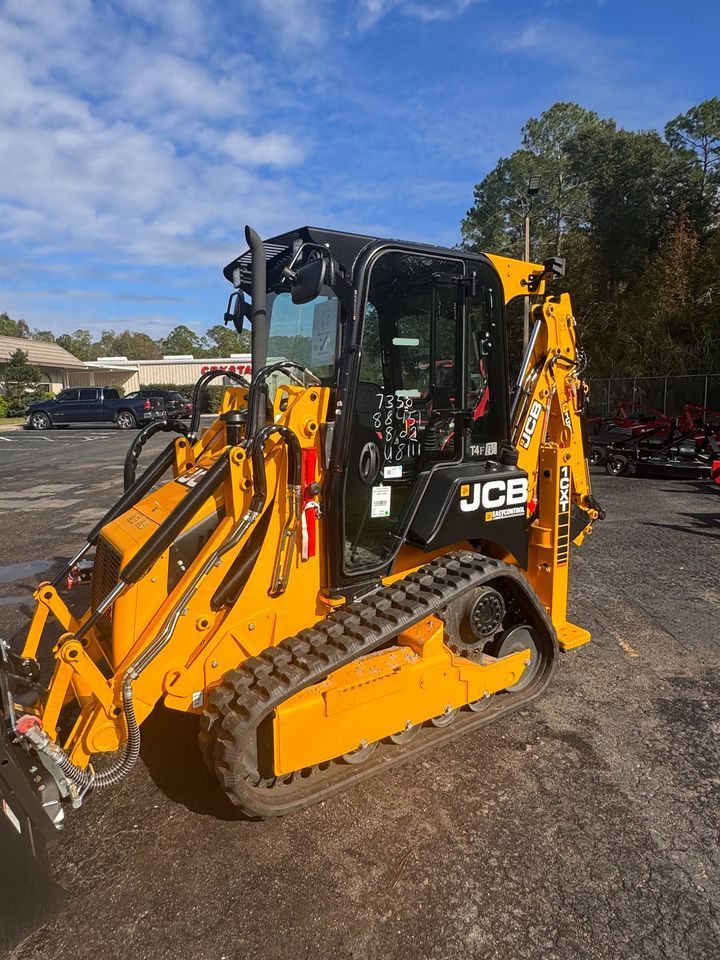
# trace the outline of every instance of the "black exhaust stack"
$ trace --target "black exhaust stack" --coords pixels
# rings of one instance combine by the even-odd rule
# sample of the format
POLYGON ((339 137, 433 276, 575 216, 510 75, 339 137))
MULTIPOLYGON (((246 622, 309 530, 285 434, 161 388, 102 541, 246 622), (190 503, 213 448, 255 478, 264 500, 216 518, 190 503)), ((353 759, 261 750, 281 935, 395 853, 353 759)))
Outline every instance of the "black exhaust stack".
MULTIPOLYGON (((252 293, 251 316, 252 330, 251 334, 252 372, 253 381, 267 364, 268 338, 268 326, 266 300, 266 260, 264 247, 261 238, 250 226, 245 226, 245 238, 252 255, 252 293)), ((262 397, 255 407, 254 422, 248 425, 249 435, 254 436, 266 423, 266 405, 262 397)), ((262 388, 263 397, 267 388, 262 388)))

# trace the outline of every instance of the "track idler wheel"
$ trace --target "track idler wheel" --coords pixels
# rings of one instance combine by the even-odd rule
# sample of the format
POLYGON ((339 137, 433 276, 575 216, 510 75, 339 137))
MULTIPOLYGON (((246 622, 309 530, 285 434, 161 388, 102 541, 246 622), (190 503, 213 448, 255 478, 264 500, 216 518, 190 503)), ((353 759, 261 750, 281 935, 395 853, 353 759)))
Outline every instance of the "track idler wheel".
POLYGON ((541 661, 539 649, 533 629, 526 625, 519 625, 507 631, 497 642, 494 646, 493 655, 501 658, 525 649, 530 649, 530 658, 520 679, 514 684, 506 688, 507 692, 514 693, 524 691, 532 682, 540 667, 541 661))

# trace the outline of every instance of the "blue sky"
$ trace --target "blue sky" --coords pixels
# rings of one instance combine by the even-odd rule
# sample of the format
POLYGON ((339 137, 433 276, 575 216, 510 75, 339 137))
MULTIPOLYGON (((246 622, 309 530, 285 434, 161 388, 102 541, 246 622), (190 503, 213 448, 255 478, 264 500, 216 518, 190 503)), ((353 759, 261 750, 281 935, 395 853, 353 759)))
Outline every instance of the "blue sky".
POLYGON ((657 127, 695 103, 718 94, 717 50, 720 39, 716 3, 632 0, 261 0, 215 3, 198 0, 1 0, 0 5, 0 308, 38 328, 62 332, 77 328, 142 330, 158 338, 180 322, 201 332, 220 320, 229 289, 220 269, 243 248, 243 225, 248 221, 265 236, 305 223, 453 245, 459 238, 459 221, 472 201, 472 188, 499 158, 516 148, 522 123, 558 100, 574 100, 633 129, 657 127))

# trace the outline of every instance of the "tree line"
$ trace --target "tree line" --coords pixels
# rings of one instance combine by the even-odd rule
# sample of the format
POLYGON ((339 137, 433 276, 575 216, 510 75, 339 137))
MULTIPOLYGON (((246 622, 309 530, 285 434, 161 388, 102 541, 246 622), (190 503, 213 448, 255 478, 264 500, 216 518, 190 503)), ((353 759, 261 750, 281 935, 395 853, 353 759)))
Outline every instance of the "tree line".
MULTIPOLYGON (((567 275, 552 288, 571 292, 582 341, 589 358, 589 373, 594 376, 680 375, 720 371, 720 99, 712 98, 669 120, 662 131, 627 131, 613 121, 570 101, 557 103, 521 128, 519 147, 495 166, 474 189, 474 201, 461 224, 463 247, 521 258, 524 254, 524 221, 530 202, 531 258, 538 262, 555 255, 567 258, 567 275), (539 193, 531 198, 527 192, 529 177, 539 177, 539 193)), ((156 340, 144 333, 104 331, 96 340, 86 328, 55 337, 50 330, 31 330, 25 322, 0 313, 0 334, 55 342, 83 361, 104 356, 125 356, 131 359, 154 359, 170 354, 191 354, 196 357, 225 356, 249 351, 249 336, 217 323, 200 336, 186 325, 177 326, 164 338, 156 340)))
POLYGON ((630 131, 574 103, 558 102, 522 127, 518 149, 500 161, 474 189, 474 202, 461 224, 463 244, 473 250, 524 256, 524 220, 530 202, 531 258, 540 262, 553 254, 567 258, 567 275, 552 288, 571 292, 583 344, 588 354, 591 376, 630 376, 692 374, 720 371, 720 99, 714 97, 669 120, 663 131, 630 131), (527 193, 529 177, 540 177, 539 192, 532 198, 527 193))
POLYGON ((233 329, 220 324, 210 327, 204 335, 199 335, 186 325, 176 326, 166 337, 155 340, 144 332, 128 331, 104 331, 95 339, 88 329, 78 329, 73 332, 56 336, 49 330, 32 330, 24 320, 14 320, 6 313, 0 313, 0 336, 12 336, 30 340, 56 343, 82 361, 94 360, 107 356, 124 356, 131 360, 161 359, 165 355, 192 355, 197 358, 226 357, 233 353, 245 353, 250 351, 250 339, 248 331, 239 334, 233 329))

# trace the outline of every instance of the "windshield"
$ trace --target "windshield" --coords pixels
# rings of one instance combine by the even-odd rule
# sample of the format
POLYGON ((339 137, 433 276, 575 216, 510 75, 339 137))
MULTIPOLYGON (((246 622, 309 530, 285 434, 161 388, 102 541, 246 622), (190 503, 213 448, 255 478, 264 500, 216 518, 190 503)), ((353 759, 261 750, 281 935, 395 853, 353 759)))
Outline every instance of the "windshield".
POLYGON ((299 305, 293 303, 289 292, 269 292, 268 299, 269 331, 268 364, 283 359, 291 360, 308 367, 323 384, 332 384, 334 377, 339 316, 339 301, 329 288, 325 286, 320 296, 310 303, 299 305))

